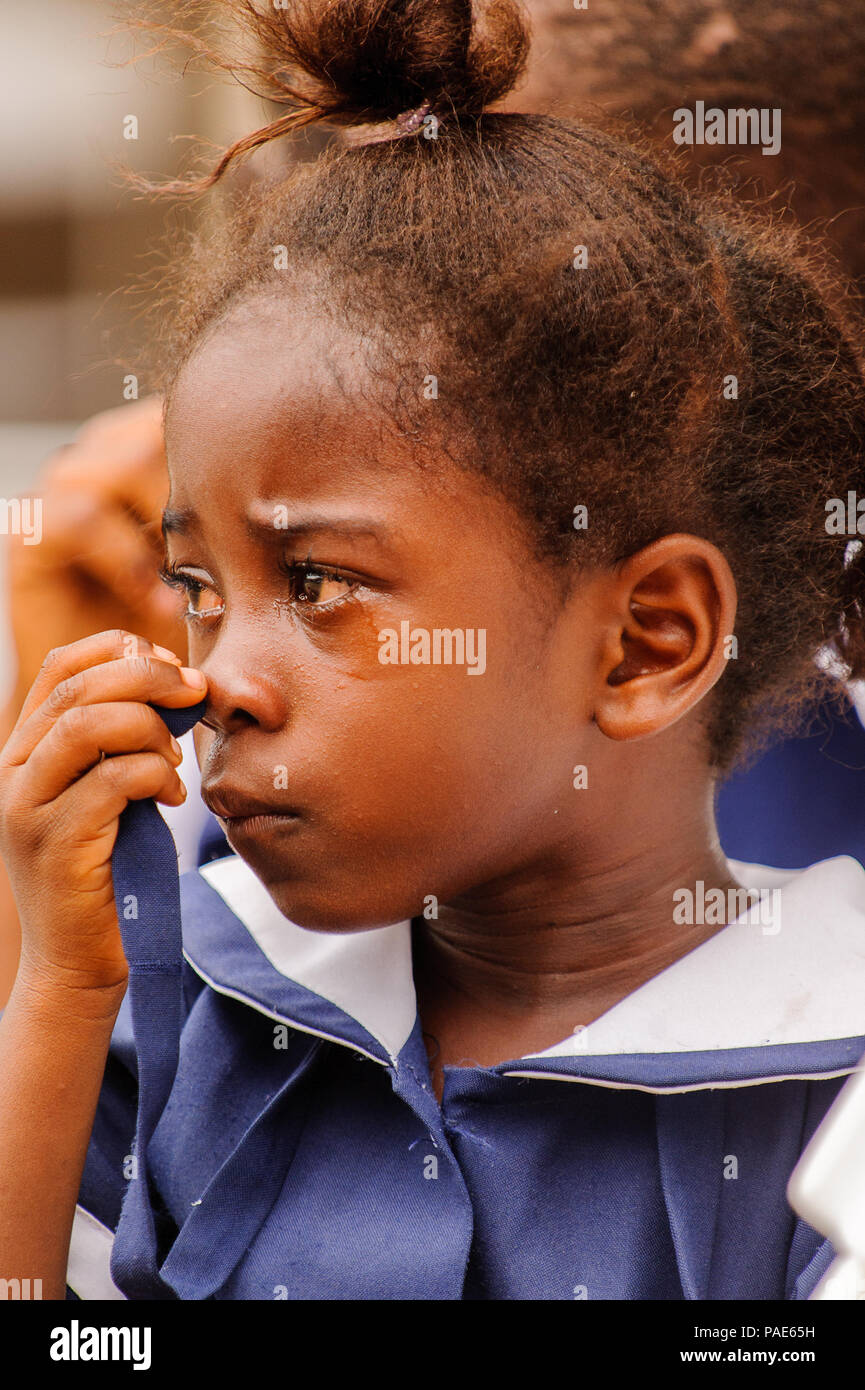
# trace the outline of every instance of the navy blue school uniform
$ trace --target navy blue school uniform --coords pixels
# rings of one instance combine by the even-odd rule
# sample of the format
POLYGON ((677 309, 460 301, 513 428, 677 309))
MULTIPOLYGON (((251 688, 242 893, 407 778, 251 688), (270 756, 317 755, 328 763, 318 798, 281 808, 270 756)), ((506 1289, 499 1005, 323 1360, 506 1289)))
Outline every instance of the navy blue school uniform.
POLYGON ((731 863, 737 881, 767 890, 768 916, 755 907, 593 1022, 542 1053, 482 1067, 471 1061, 446 1069, 442 1105, 435 1100, 412 987, 412 923, 341 935, 307 932, 286 920, 247 865, 233 854, 182 876, 183 956, 178 1052, 162 1105, 142 1112, 139 1073, 151 1089, 162 1038, 156 992, 139 1007, 134 1040, 128 996, 117 1021, 76 1211, 67 1280, 71 1298, 279 1300, 504 1299, 802 1300, 810 1295, 834 1257, 833 1247, 791 1210, 784 1190, 797 1159, 865 1050, 865 870, 851 858, 835 858, 794 874, 731 863))
POLYGON ((806 733, 774 742, 752 766, 733 774, 718 790, 716 813, 718 831, 723 850, 730 857, 791 868, 804 867, 822 859, 849 854, 865 864, 865 798, 862 794, 862 775, 865 770, 865 700, 862 696, 862 683, 855 683, 858 710, 851 704, 841 711, 827 699, 812 708, 806 733))

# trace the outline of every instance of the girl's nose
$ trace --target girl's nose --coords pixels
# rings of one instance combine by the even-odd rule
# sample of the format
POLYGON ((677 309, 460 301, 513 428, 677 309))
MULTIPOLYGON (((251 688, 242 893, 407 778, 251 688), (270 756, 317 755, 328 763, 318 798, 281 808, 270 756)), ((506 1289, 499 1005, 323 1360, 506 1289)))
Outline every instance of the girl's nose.
POLYGON ((222 734, 230 734, 256 724, 269 732, 276 732, 285 724, 288 714, 285 682, 278 680, 266 659, 258 660, 252 648, 230 651, 218 642, 214 649, 196 667, 205 674, 208 683, 205 714, 201 722, 222 734))

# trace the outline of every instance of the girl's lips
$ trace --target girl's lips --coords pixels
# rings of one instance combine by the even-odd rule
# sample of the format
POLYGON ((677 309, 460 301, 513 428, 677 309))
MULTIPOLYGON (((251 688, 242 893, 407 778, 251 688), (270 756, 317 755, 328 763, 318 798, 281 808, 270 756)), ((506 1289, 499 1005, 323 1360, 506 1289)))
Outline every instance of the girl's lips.
POLYGON ((278 814, 269 813, 247 816, 222 818, 228 836, 257 837, 270 833, 282 831, 300 822, 300 817, 293 813, 284 813, 278 814))
POLYGON ((212 785, 203 785, 201 789, 202 798, 212 813, 219 819, 229 824, 240 823, 248 820, 268 818, 277 819, 296 819, 298 813, 292 808, 275 806, 249 796, 239 790, 224 786, 217 788, 212 785))

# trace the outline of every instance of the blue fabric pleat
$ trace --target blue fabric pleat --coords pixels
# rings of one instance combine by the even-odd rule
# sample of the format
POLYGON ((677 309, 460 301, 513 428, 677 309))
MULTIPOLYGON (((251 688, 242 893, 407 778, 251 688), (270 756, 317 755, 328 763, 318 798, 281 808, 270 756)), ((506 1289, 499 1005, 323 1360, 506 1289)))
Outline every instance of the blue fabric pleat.
MULTIPOLYGON (((178 1295, 160 1278, 161 1246, 168 1235, 153 1204, 148 1169, 148 1144, 171 1091, 177 1069, 182 1018, 182 940, 177 853, 173 838, 154 800, 131 801, 121 815, 112 860, 113 883, 122 941, 129 968, 128 995, 134 1031, 138 1076, 138 1093, 134 1159, 114 1243, 111 1264, 112 1279, 128 1298, 173 1299, 178 1295)), ((177 710, 154 706, 175 738, 190 730, 203 716, 206 700, 177 710)))

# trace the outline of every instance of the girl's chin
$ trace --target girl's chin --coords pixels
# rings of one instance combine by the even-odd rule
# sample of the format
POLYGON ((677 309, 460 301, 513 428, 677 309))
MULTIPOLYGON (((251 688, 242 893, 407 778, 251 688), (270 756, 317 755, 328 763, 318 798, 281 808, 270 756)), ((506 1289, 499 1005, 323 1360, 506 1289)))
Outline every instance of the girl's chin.
POLYGON ((398 909, 390 910, 386 904, 368 911, 360 918, 356 897, 348 902, 324 899, 320 894, 313 897, 298 891, 296 883, 270 882, 262 875, 258 874, 272 899, 284 916, 295 925, 311 932, 346 934, 370 931, 397 924, 412 917, 412 912, 400 913, 398 909))

